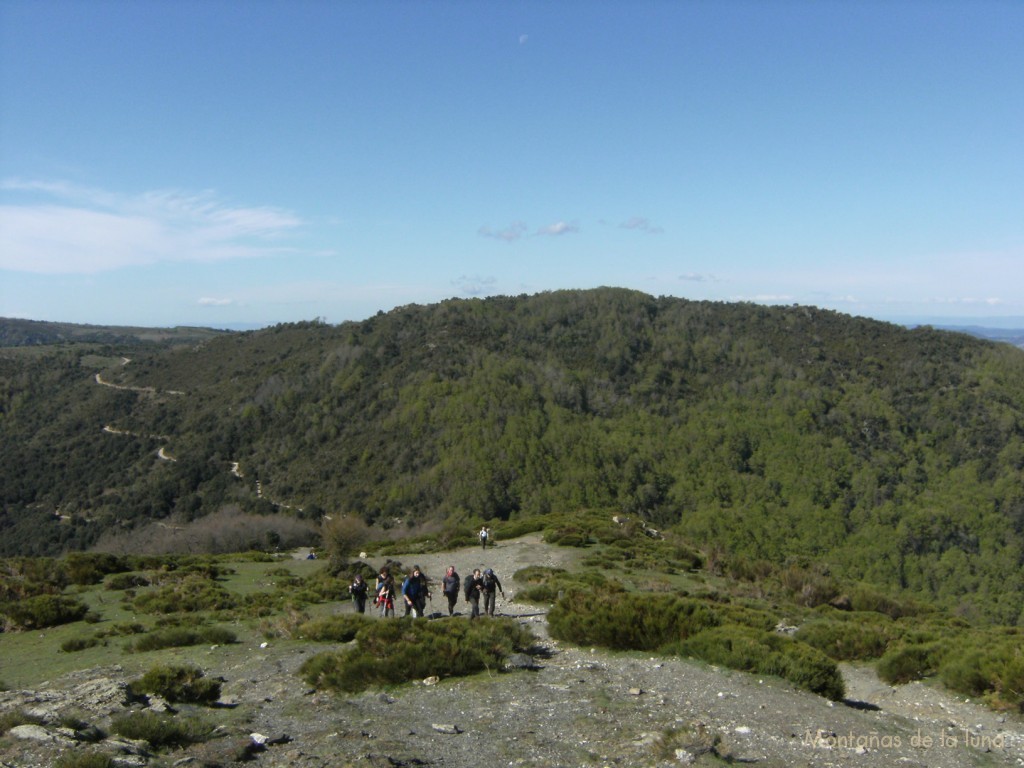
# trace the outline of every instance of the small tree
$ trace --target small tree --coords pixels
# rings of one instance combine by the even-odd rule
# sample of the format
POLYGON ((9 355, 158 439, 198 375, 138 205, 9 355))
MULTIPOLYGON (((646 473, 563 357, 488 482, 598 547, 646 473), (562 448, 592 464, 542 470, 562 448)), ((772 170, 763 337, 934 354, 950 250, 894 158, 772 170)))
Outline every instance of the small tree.
POLYGON ((330 518, 325 517, 322 526, 322 543, 329 560, 329 566, 332 572, 336 573, 342 570, 349 564, 351 556, 359 551, 369 538, 370 534, 369 528, 361 518, 351 515, 346 515, 330 518))

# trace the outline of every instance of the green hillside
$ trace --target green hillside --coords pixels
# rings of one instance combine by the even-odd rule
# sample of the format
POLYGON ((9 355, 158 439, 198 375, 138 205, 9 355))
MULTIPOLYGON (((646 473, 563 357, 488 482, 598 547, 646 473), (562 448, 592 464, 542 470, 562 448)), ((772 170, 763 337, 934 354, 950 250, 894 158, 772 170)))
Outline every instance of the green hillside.
POLYGON ((927 328, 912 329, 810 308, 691 302, 612 288, 401 307, 359 323, 285 325, 178 346, 65 344, 46 355, 0 354, 0 554, 42 554, 91 546, 102 534, 159 519, 187 521, 232 504, 253 512, 282 511, 311 519, 347 511, 383 527, 430 519, 479 520, 592 510, 642 517, 653 527, 676 530, 705 555, 757 570, 758 563, 816 565, 837 577, 899 590, 975 617, 1019 624, 1024 593, 1024 352, 1007 345, 927 328))

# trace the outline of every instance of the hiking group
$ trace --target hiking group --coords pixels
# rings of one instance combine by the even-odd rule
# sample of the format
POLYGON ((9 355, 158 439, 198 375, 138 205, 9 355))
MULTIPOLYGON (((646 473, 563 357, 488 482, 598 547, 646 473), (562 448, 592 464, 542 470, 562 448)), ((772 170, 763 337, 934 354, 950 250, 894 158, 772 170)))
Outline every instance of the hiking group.
MULTIPOLYGON (((505 597, 501 583, 492 568, 476 569, 463 581, 452 564, 441 579, 441 591, 447 601, 448 615, 453 617, 460 593, 470 605, 470 620, 483 615, 494 616, 497 594, 505 597), (483 600, 483 614, 479 606, 483 600)), ((396 590, 396 582, 389 566, 383 567, 377 576, 373 602, 381 617, 395 616, 395 599, 400 599, 404 606, 404 616, 425 617, 427 600, 432 599, 429 580, 417 564, 404 579, 400 590, 396 590)), ((364 614, 370 586, 361 576, 357 574, 348 588, 357 612, 364 614)))

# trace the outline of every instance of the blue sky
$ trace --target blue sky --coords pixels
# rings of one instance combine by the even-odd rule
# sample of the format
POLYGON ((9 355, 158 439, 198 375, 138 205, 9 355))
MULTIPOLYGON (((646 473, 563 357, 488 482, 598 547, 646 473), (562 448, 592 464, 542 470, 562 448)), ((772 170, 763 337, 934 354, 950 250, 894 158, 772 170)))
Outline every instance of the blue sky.
POLYGON ((230 0, 5 0, 0 5, 0 316, 99 324, 255 326, 321 317, 334 324, 413 302, 609 285, 693 299, 813 305, 886 320, 980 319, 1024 325, 1024 2, 601 2, 371 2, 230 0))

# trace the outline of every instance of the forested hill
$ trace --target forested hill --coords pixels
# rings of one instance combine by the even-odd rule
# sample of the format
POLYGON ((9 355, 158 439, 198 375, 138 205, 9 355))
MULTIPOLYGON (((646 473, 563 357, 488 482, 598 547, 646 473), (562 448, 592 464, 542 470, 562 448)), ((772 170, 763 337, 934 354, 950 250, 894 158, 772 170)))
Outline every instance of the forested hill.
POLYGON ((190 519, 229 505, 308 516, 353 511, 370 521, 503 518, 587 509, 641 516, 660 529, 673 527, 702 550, 749 562, 819 562, 841 577, 897 588, 1012 625, 1020 620, 1024 595, 1024 351, 928 327, 914 330, 811 308, 692 302, 611 288, 402 307, 355 324, 304 323, 220 336, 200 344, 160 350, 105 348, 103 357, 71 347, 49 356, 0 355, 0 485, 4 506, 0 547, 9 555, 90 546, 105 530, 159 518, 190 519))
POLYGON ((185 327, 163 328, 152 328, 88 325, 38 321, 0 317, 0 348, 9 347, 51 345, 71 342, 76 343, 123 344, 146 343, 185 343, 202 341, 225 332, 206 328, 185 327))

